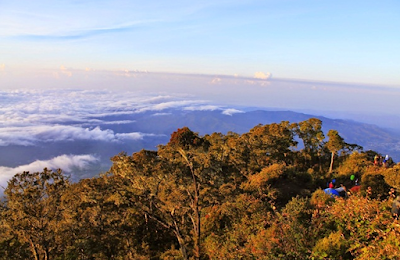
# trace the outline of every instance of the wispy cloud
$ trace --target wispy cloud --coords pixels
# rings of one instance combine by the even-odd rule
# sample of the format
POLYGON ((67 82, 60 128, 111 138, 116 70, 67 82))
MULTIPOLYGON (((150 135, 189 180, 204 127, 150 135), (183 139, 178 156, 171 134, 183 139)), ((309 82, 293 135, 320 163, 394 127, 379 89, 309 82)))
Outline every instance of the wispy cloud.
POLYGON ((38 41, 45 40, 77 40, 95 36, 104 34, 119 33, 128 32, 140 27, 144 24, 150 23, 155 21, 147 21, 145 22, 141 22, 133 23, 126 25, 120 25, 113 27, 86 28, 79 30, 67 30, 59 32, 40 34, 35 34, 29 33, 19 34, 12 37, 25 40, 34 40, 38 41))
POLYGON ((187 106, 194 104, 204 103, 206 101, 192 100, 179 100, 177 101, 172 101, 164 102, 157 104, 149 104, 139 109, 137 109, 137 112, 154 111, 160 111, 172 108, 184 108, 187 106))
POLYGON ((232 108, 225 108, 220 106, 212 105, 205 105, 201 106, 192 106, 183 108, 186 110, 193 111, 211 111, 220 110, 223 115, 227 115, 231 116, 236 113, 244 113, 244 111, 232 108))
MULTIPOLYGON (((15 90, 11 91, 0 91, 0 146, 14 145, 33 146, 39 143, 62 142, 70 142, 80 140, 85 140, 111 142, 120 142, 124 140, 140 140, 144 138, 154 136, 152 133, 143 133, 134 131, 122 133, 109 129, 117 125, 134 123, 135 120, 130 119, 131 116, 151 111, 158 112, 154 115, 165 115, 169 109, 196 110, 218 110, 222 111, 226 109, 215 105, 207 104, 206 100, 187 99, 169 94, 165 95, 158 94, 154 95, 135 92, 123 92, 80 90, 15 90)), ((61 71, 68 72, 67 68, 61 66, 61 71)))
POLYGON ((152 116, 164 116, 171 115, 171 113, 156 113, 152 114, 152 116))
POLYGON ((39 126, 11 127, 0 128, 0 146, 17 145, 30 146, 38 144, 40 142, 45 142, 43 143, 66 141, 89 140, 111 142, 117 142, 128 139, 135 140, 140 140, 147 136, 154 136, 156 135, 137 132, 125 133, 116 133, 109 129, 102 130, 100 127, 91 128, 85 128, 67 125, 41 125, 39 126))
POLYGON ((243 113, 245 112, 240 110, 234 109, 225 109, 222 113, 222 114, 232 116, 234 114, 239 113, 243 113))
POLYGON ((125 92, 123 93, 108 91, 68 90, 17 90, 13 91, 0 91, 0 98, 1 102, 0 111, 0 127, 23 126, 27 126, 47 124, 59 124, 67 122, 102 124, 115 124, 128 123, 132 122, 131 120, 105 121, 100 118, 108 116, 123 115, 148 111, 160 111, 170 108, 178 108, 190 105, 205 103, 205 101, 193 100, 182 100, 182 98, 169 95, 158 95, 145 94, 137 92, 125 92))
POLYGON ((213 80, 212 78, 211 84, 217 84, 221 82, 223 80, 220 78, 214 78, 213 80))
POLYGON ((60 68, 61 73, 68 76, 69 77, 73 76, 72 75, 72 72, 65 67, 66 66, 61 65, 60 68))
POLYGON ((195 111, 208 111, 221 110, 221 107, 214 105, 201 105, 199 106, 189 106, 184 108, 184 110, 195 111))
POLYGON ((98 162, 99 158, 93 155, 88 154, 86 155, 64 155, 58 156, 48 160, 37 160, 29 164, 16 167, 4 167, 0 166, 0 191, 3 191, 2 187, 7 187, 7 181, 15 175, 15 174, 25 172, 23 171, 36 172, 41 172, 45 168, 56 170, 57 169, 62 169, 64 173, 69 174, 73 174, 72 170, 76 169, 83 170, 87 168, 92 164, 98 162))
POLYGON ((22 1, 15 3, 10 3, 2 6, 2 18, 0 22, 0 37, 7 37, 20 38, 24 40, 70 40, 81 39, 99 35, 126 32, 134 30, 137 28, 160 21, 160 16, 155 15, 149 8, 147 15, 137 11, 137 6, 133 3, 118 1, 111 2, 103 1, 84 1, 79 4, 69 1, 60 2, 56 4, 47 0, 34 4, 30 1, 22 1))
POLYGON ((134 132, 130 133, 119 133, 115 134, 115 138, 118 140, 123 140, 127 139, 132 140, 140 140, 144 138, 145 137, 164 136, 162 135, 150 134, 146 134, 138 132, 134 132))
POLYGON ((271 77, 271 73, 267 72, 269 73, 259 72, 255 72, 254 77, 254 78, 259 79, 269 79, 271 77))

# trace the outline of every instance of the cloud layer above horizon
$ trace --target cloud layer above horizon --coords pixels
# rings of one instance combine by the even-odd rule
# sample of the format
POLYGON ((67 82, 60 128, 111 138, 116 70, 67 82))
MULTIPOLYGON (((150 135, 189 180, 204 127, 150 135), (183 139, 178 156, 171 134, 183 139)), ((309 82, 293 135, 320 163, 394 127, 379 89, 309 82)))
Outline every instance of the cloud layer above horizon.
MULTIPOLYGON (((37 160, 29 164, 25 165, 21 165, 17 167, 8 167, 0 166, 0 194, 4 189, 7 185, 7 181, 11 178, 17 173, 28 172, 41 172, 45 168, 53 170, 62 169, 65 175, 69 175, 73 174, 73 170, 76 169, 83 170, 87 168, 92 164, 96 163, 100 160, 96 156, 90 155, 62 155, 46 160, 37 160)), ((75 176, 71 176, 72 178, 75 176)))
POLYGON ((0 146, 15 145, 31 146, 41 142, 52 142, 86 140, 113 142, 120 142, 126 140, 139 140, 156 134, 151 133, 131 132, 117 133, 110 129, 101 129, 109 125, 132 124, 135 120, 121 120, 109 119, 113 117, 147 112, 156 114, 169 109, 198 110, 220 110, 222 114, 230 115, 241 112, 240 110, 213 105, 209 105, 203 100, 198 100, 193 97, 165 94, 147 94, 139 92, 122 92, 87 90, 16 90, 12 91, 0 91, 0 99, 2 103, 0 107, 0 146))
POLYGON ((5 122, 9 123, 16 119, 22 124, 31 120, 37 120, 42 110, 47 115, 40 120, 55 122, 59 121, 72 120, 77 121, 82 120, 86 122, 107 113, 120 114, 136 112, 156 111, 160 112, 165 109, 178 107, 182 108, 214 106, 224 109, 241 107, 257 107, 299 110, 312 110, 316 108, 321 111, 338 111, 374 113, 395 113, 400 107, 397 101, 400 97, 399 88, 381 85, 375 85, 273 78, 269 72, 255 72, 253 77, 245 77, 237 75, 215 75, 168 73, 122 70, 109 71, 88 69, 80 70, 62 66, 57 70, 15 71, 7 69, 0 74, 2 82, 0 97, 7 108, 11 103, 15 112, 7 112, 12 114, 11 118, 4 119, 5 115, 0 113, 0 125, 5 122), (17 103, 28 96, 33 96, 28 102, 17 103), (86 115, 89 110, 93 117, 88 119, 86 115), (53 99, 46 98, 49 94, 53 99), (23 113, 18 117, 17 112, 23 113))
MULTIPOLYGON (((316 108, 320 113, 324 110, 348 112, 353 111, 361 111, 365 114, 374 113, 378 115, 398 112, 400 94, 395 88, 336 83, 287 80, 271 78, 270 74, 258 72, 252 77, 246 77, 222 75, 204 75, 142 72, 138 71, 113 71, 75 70, 62 67, 56 71, 51 70, 24 76, 31 79, 31 85, 23 84, 24 88, 14 89, 10 87, 0 90, 0 149, 5 156, 0 165, 6 174, 29 166, 37 160, 26 161, 33 156, 29 155, 24 159, 16 157, 12 165, 6 165, 8 160, 14 159, 6 154, 10 146, 15 150, 27 148, 31 152, 35 153, 36 147, 58 149, 57 144, 70 150, 66 152, 55 150, 40 152, 42 162, 52 160, 54 156, 66 156, 83 153, 108 162, 109 157, 121 151, 119 147, 130 149, 136 149, 152 140, 166 138, 166 134, 135 130, 136 119, 143 115, 142 126, 147 122, 146 117, 150 118, 168 116, 172 110, 184 111, 216 111, 227 117, 253 109, 292 110, 296 111, 316 108), (87 144, 93 146, 83 152, 78 152, 87 144), (97 149, 101 149, 102 158, 96 157, 97 149), (113 147, 109 152, 114 154, 107 154, 108 147, 113 147), (19 166, 15 166, 18 160, 22 160, 19 166), (49 158, 52 151, 58 152, 49 158)), ((93 159, 93 164, 87 164, 83 167, 90 167, 101 162, 93 159)), ((18 82, 9 81, 10 86, 20 86, 18 82)), ((2 74, 2 79, 6 79, 7 75, 2 74)), ((57 160, 51 163, 56 167, 57 160)))
POLYGON ((212 105, 206 101, 187 94, 157 93, 151 93, 140 91, 124 91, 73 89, 20 89, 0 91, 0 153, 4 155, 14 151, 26 150, 22 156, 16 152, 7 156, 11 165, 7 165, 7 159, 2 158, 3 165, 0 164, 0 185, 6 185, 6 180, 18 172, 27 171, 41 171, 45 167, 55 169, 60 168, 67 173, 71 173, 72 170, 80 172, 103 168, 109 164, 108 159, 116 149, 120 149, 141 141, 154 138, 166 138, 164 134, 158 134, 135 131, 135 120, 131 117, 144 115, 149 117, 168 115, 170 110, 194 111, 199 110, 219 111, 223 115, 229 116, 243 111, 231 107, 212 105), (28 158, 36 158, 32 152, 37 153, 42 157, 52 155, 56 157, 27 162, 28 158), (94 147, 85 149, 93 154, 75 155, 82 150, 82 146, 89 145, 94 147), (65 154, 64 148, 75 154, 65 154), (19 162, 25 162, 25 164, 14 166, 19 162), (104 151, 110 148, 110 152, 104 151), (102 157, 94 154, 99 153, 102 157))

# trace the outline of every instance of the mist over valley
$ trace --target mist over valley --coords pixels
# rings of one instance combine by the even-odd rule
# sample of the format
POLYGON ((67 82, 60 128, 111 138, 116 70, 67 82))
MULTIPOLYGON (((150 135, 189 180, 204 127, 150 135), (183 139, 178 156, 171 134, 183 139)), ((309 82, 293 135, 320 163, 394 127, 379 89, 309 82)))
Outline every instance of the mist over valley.
MULTIPOLYGON (((0 112, 0 184, 5 188, 7 180, 17 173, 25 171, 40 171, 46 167, 53 169, 61 168, 74 181, 95 176, 107 171, 111 165, 110 158, 121 152, 131 154, 142 149, 156 150, 158 145, 168 143, 171 134, 179 128, 187 126, 193 131, 203 135, 219 132, 225 134, 229 132, 244 133, 259 124, 278 123, 282 121, 299 122, 314 117, 321 119, 324 133, 331 129, 336 129, 346 142, 361 145, 366 150, 371 149, 383 154, 389 154, 396 161, 400 159, 400 139, 394 130, 367 123, 358 122, 353 119, 335 119, 313 114, 309 114, 277 108, 221 105, 205 99, 197 99, 194 95, 149 93, 144 92, 76 89, 56 90, 24 90, 0 92, 1 105, 0 112)), ((297 148, 301 149, 301 141, 297 148)))

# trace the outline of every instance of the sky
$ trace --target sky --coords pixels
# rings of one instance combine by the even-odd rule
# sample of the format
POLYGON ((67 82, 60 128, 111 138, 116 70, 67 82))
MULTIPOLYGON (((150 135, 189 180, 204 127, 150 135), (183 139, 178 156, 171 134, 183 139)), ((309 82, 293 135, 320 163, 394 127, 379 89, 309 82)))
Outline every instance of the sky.
POLYGON ((42 0, 35 1, 23 0, 8 1, 0 0, 0 79, 17 85, 22 82, 39 84, 44 80, 36 75, 34 80, 26 75, 38 74, 38 70, 56 71, 53 76, 61 69, 108 71, 141 71, 186 74, 223 75, 244 77, 271 76, 277 79, 290 79, 382 85, 400 88, 400 32, 400 1, 342 0, 329 1, 313 0, 252 0, 246 1, 230 0, 156 1, 117 0, 113 1, 95 0, 64 0, 60 1, 42 0))

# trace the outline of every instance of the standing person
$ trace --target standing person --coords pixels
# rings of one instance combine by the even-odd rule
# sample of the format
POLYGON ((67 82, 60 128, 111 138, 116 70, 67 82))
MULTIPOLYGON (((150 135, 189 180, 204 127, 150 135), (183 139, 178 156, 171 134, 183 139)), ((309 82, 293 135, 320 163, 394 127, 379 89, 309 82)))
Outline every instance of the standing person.
POLYGON ((379 165, 380 159, 380 157, 377 153, 374 158, 374 165, 377 166, 379 165))
POLYGON ((388 168, 390 164, 389 161, 389 155, 386 155, 383 161, 383 162, 382 166, 387 168, 387 166, 388 168))
POLYGON ((389 157, 387 154, 383 160, 382 165, 384 167, 386 167, 386 164, 389 157))

